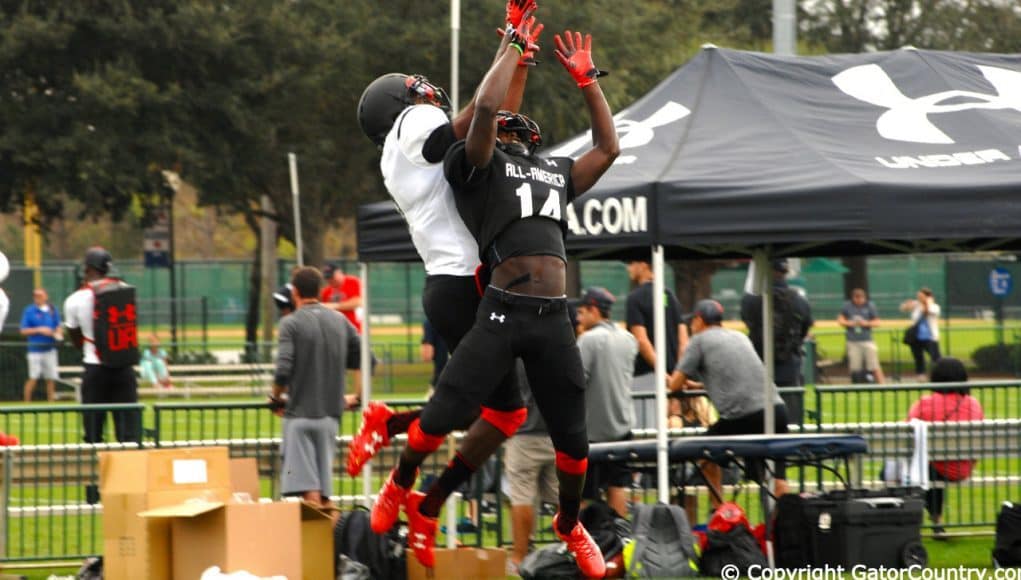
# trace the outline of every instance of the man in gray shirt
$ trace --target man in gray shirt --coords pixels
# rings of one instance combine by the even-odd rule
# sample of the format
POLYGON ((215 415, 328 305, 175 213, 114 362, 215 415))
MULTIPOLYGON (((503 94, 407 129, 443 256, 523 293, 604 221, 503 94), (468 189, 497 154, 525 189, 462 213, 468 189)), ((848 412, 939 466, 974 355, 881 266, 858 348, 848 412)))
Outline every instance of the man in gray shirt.
MULTIPOLYGON (((764 434, 764 405, 762 393, 765 377, 763 365, 747 335, 722 327, 723 309, 721 304, 713 300, 701 300, 696 304, 692 322, 693 335, 683 356, 669 382, 670 391, 675 391, 687 388, 704 388, 719 414, 720 419, 707 430, 707 435, 764 434), (692 382, 695 378, 701 381, 702 385, 692 382)), ((786 433, 788 429, 788 417, 782 399, 774 392, 772 404, 777 433, 786 433)), ((708 482, 719 492, 722 475, 720 466, 710 463, 702 463, 702 469, 708 482)), ((786 492, 785 465, 783 461, 776 461, 776 496, 786 492)), ((710 496, 714 507, 721 503, 717 493, 710 496)))
POLYGON ((293 275, 291 282, 295 311, 281 319, 278 331, 278 355, 270 401, 275 413, 283 417, 283 429, 281 490, 283 495, 297 495, 314 504, 329 507, 332 487, 332 461, 335 454, 340 415, 345 408, 356 404, 356 395, 345 396, 345 369, 358 367, 360 359, 360 341, 356 330, 344 316, 321 305, 318 298, 323 279, 318 270, 306 267, 298 269, 293 275))
MULTIPOLYGON (((585 290, 577 308, 579 325, 585 330, 578 340, 585 376, 585 400, 589 442, 619 441, 629 438, 633 422, 633 411, 631 392, 635 358, 638 353, 638 341, 633 335, 614 324, 610 319, 610 313, 616 298, 605 288, 594 287, 585 290)), ((583 499, 598 499, 605 488, 607 503, 622 517, 628 517, 627 492, 633 476, 623 465, 590 463, 587 471, 583 499)))
POLYGON ((858 380, 859 377, 863 378, 866 373, 874 373, 875 383, 884 383, 885 379, 878 358, 878 350, 872 334, 872 329, 879 326, 880 322, 878 312, 874 304, 868 300, 865 290, 861 288, 852 289, 851 300, 844 304, 837 318, 838 324, 846 329, 846 341, 848 368, 854 382, 871 382, 866 380, 858 380))

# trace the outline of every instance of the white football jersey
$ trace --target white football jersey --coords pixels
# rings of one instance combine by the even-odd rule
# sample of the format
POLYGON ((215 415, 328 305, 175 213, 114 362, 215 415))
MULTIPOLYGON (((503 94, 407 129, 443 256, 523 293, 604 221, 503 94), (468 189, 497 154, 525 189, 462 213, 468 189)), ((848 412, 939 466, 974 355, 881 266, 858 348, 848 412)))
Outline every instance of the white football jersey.
POLYGON ((437 107, 430 105, 415 105, 404 110, 395 122, 384 143, 380 166, 386 187, 408 224, 413 242, 424 263, 427 275, 445 275, 466 276, 473 275, 480 262, 477 244, 458 214, 450 185, 445 179, 442 162, 430 163, 423 157, 422 148, 433 131, 450 122, 445 113, 437 107))

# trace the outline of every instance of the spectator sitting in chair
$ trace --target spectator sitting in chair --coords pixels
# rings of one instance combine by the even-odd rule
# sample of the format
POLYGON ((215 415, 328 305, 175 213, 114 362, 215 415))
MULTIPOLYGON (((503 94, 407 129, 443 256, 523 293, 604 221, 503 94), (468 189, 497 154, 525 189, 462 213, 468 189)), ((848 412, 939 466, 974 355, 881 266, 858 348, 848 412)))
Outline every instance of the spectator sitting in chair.
MULTIPOLYGON (((932 393, 921 398, 913 404, 909 411, 908 418, 931 422, 974 421, 984 420, 983 410, 979 401, 970 395, 967 385, 950 388, 934 388, 932 393)), ((948 482, 964 481, 969 478, 977 461, 964 459, 953 461, 934 461, 929 463, 929 477, 931 481, 948 482)), ((968 381, 968 376, 962 361, 952 357, 944 357, 935 362, 931 371, 930 382, 935 383, 964 383, 968 381)), ((932 531, 938 539, 945 533, 942 525, 942 511, 944 500, 944 488, 932 487, 926 491, 926 507, 934 526, 932 531)))
POLYGON ((165 389, 173 388, 167 365, 168 355, 166 351, 160 347, 160 340, 156 334, 150 335, 147 347, 143 350, 140 365, 140 373, 143 380, 150 383, 154 389, 157 385, 165 389))

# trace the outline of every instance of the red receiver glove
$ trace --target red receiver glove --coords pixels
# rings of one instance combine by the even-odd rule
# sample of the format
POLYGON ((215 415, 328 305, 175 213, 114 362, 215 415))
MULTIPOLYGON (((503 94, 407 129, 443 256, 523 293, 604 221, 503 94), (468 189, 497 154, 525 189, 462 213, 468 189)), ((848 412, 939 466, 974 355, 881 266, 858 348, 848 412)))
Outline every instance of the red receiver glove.
POLYGON ((525 13, 530 12, 534 12, 537 8, 536 0, 508 0, 506 7, 506 24, 516 28, 518 27, 524 18, 525 13))
POLYGON ((525 13, 525 17, 516 28, 507 27, 505 34, 509 34, 509 45, 519 52, 520 57, 518 65, 527 65, 530 61, 534 61, 534 54, 539 50, 539 46, 535 43, 544 26, 535 19, 532 15, 532 11, 525 13))
POLYGON ((580 89, 597 82, 597 78, 608 74, 607 72, 597 69, 593 63, 591 53, 592 39, 590 34, 584 36, 584 44, 581 33, 568 30, 564 32, 564 40, 559 34, 555 36, 556 54, 561 63, 573 77, 580 89))
MULTIPOLYGON (((538 40, 544 28, 544 24, 535 22, 535 18, 532 16, 530 26, 532 26, 528 33, 530 35, 523 41, 528 45, 524 49, 519 59, 518 66, 535 66, 540 62, 535 57, 539 50, 538 40)), ((501 37, 507 33, 503 30, 496 30, 501 37)))

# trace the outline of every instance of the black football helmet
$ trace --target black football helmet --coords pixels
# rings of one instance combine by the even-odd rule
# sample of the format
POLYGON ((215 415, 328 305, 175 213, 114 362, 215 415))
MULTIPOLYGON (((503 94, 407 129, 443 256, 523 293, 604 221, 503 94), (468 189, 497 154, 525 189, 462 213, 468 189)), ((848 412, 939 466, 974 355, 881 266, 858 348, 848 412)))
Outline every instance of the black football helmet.
POLYGON ((407 107, 415 104, 419 98, 442 109, 445 113, 449 113, 451 109, 449 98, 443 89, 429 82, 424 76, 390 73, 379 77, 367 86, 360 99, 358 106, 358 119, 362 130, 377 146, 382 146, 397 116, 407 107))
POLYGON ((515 133, 521 141, 520 145, 524 149, 520 149, 516 143, 505 143, 498 141, 497 145, 503 150, 510 154, 526 155, 531 156, 542 143, 541 130, 536 122, 524 115, 503 110, 498 112, 496 117, 498 132, 508 132, 515 133))

